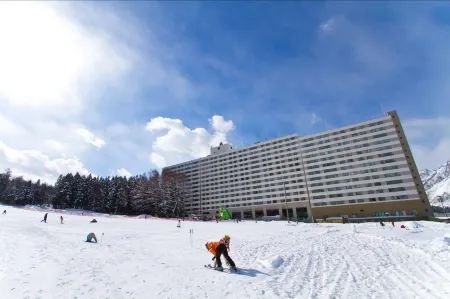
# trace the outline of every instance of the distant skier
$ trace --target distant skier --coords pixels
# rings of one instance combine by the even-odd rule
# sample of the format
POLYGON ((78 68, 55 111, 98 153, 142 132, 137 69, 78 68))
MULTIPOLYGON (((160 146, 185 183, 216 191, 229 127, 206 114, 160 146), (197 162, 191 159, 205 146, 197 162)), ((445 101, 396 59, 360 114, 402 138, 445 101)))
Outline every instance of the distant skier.
POLYGON ((228 253, 230 241, 230 237, 229 235, 225 235, 219 242, 207 242, 205 245, 206 248, 210 253, 214 255, 213 260, 215 261, 214 266, 217 270, 222 271, 223 271, 223 269, 221 259, 221 255, 223 255, 224 256, 226 260, 228 265, 230 266, 232 270, 237 271, 236 266, 233 260, 229 257, 228 253))
POLYGON ((391 222, 393 227, 395 227, 395 224, 393 220, 392 222, 391 222))
POLYGON ((6 215, 6 209, 5 209, 2 214, 6 215))
POLYGON ((63 223, 63 216, 60 216, 60 219, 62 225, 63 223))
POLYGON ((92 240, 96 241, 94 242, 97 243, 97 239, 95 233, 90 233, 87 235, 87 239, 86 242, 92 242, 92 240))
POLYGON ((45 222, 46 224, 48 214, 47 212, 44 216, 44 219, 40 221, 42 222, 45 222))
POLYGON ((177 228, 180 228, 181 227, 181 223, 179 219, 177 226, 177 228))
POLYGON ((89 223, 97 223, 97 221, 98 220, 94 219, 89 223))
POLYGON ((386 225, 384 223, 380 221, 380 225, 383 227, 386 225))

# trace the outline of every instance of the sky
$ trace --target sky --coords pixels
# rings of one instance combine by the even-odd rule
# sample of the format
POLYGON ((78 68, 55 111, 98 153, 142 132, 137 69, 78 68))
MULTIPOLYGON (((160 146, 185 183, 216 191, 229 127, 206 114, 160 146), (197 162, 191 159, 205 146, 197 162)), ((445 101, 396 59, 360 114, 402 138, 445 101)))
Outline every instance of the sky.
POLYGON ((306 135, 383 116, 388 111, 397 109, 419 169, 436 168, 450 159, 450 54, 450 3, 443 2, 271 1, 158 2, 154 1, 92 2, 19 2, 0 2, 0 168, 11 169, 16 176, 53 183, 59 175, 69 172, 105 176, 129 176, 207 155, 211 146, 226 141, 239 148, 267 138, 293 134, 306 135))

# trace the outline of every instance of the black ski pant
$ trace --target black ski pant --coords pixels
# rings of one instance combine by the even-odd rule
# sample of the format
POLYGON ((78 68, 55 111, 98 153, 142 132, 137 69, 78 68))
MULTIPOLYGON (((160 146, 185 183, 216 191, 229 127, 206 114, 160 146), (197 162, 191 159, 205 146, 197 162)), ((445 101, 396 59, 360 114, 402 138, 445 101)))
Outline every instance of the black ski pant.
POLYGON ((220 258, 222 254, 223 255, 230 265, 231 267, 235 267, 235 264, 233 260, 229 257, 227 249, 225 245, 226 244, 220 244, 217 248, 215 259, 216 259, 217 265, 218 267, 222 267, 222 263, 220 258))

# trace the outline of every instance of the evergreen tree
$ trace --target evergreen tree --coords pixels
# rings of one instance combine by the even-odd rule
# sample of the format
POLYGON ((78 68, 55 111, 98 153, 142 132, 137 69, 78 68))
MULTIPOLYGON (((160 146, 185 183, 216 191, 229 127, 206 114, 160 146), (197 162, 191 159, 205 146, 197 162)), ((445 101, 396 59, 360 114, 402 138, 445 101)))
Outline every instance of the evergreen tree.
POLYGON ((21 177, 13 177, 12 173, 8 168, 4 173, 0 173, 0 201, 12 205, 25 205, 29 204, 42 205, 50 205, 58 209, 73 208, 84 209, 107 213, 132 215, 143 214, 156 215, 160 217, 184 216, 184 207, 185 193, 184 189, 185 179, 182 175, 172 172, 166 172, 160 175, 158 171, 154 170, 147 174, 139 175, 127 178, 118 176, 105 178, 80 175, 79 173, 73 174, 60 175, 54 185, 43 183, 39 180, 35 182, 25 180, 21 177))

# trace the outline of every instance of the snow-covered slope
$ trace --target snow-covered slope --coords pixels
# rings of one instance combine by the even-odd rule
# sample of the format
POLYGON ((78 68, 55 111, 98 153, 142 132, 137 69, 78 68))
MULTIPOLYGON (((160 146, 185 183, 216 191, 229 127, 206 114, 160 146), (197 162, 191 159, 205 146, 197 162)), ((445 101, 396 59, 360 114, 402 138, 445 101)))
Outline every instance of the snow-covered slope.
POLYGON ((134 298, 138 299, 157 298, 364 298, 450 298, 450 237, 448 224, 431 222, 405 223, 410 229, 400 229, 400 225, 381 227, 375 223, 353 225, 331 224, 288 224, 284 222, 240 222, 182 222, 181 228, 176 228, 177 221, 170 220, 111 218, 96 216, 98 223, 90 224, 91 217, 66 215, 64 224, 59 223, 59 214, 50 212, 47 223, 41 223, 43 212, 8 208, 7 215, 0 215, 0 298, 16 299, 21 298, 134 298), (241 274, 222 273, 204 268, 204 264, 211 263, 211 254, 207 252, 204 245, 207 240, 217 240, 225 234, 231 235, 231 256, 241 270, 241 274), (95 232, 99 238, 100 244, 85 243, 84 239, 89 232, 95 232), (192 240, 190 233, 193 228, 192 240))
POLYGON ((444 206, 450 206, 450 160, 442 166, 435 170, 431 170, 427 169, 420 171, 420 175, 429 199, 431 204, 437 206, 442 206, 438 199, 441 196, 443 196, 444 206))

